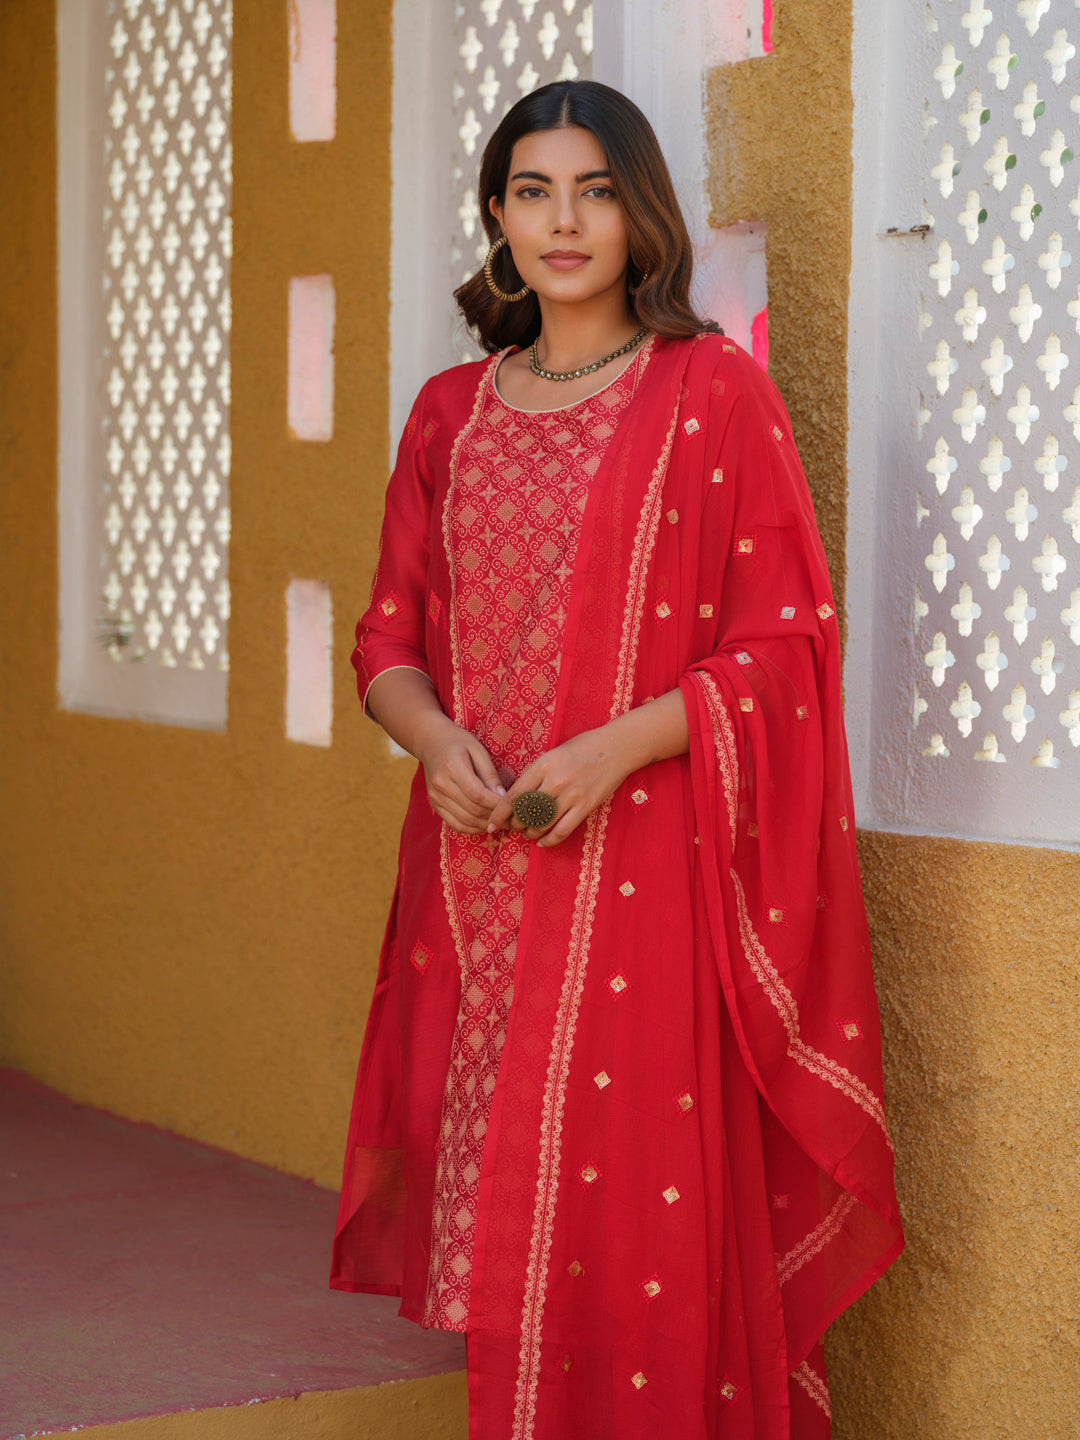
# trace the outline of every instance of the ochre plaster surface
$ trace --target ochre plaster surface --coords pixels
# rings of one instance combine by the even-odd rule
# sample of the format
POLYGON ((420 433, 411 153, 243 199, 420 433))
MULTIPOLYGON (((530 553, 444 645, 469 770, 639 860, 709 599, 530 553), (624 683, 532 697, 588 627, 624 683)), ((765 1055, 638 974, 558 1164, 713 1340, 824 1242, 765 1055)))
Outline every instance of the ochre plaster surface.
POLYGON ((1080 1014, 1080 854, 923 837, 862 833, 859 842, 886 1045, 886 1086, 909 1249, 883 1280, 832 1330, 829 1348, 837 1440, 1073 1440, 1080 1435, 1080 1068, 1075 1050, 1080 1014))
POLYGON ((55 25, 53 0, 0 5, 0 178, 5 208, 0 233, 0 538, 3 550, 0 711, 0 1058, 75 1097, 333 1185, 338 1183, 351 1088, 393 876, 397 829, 411 764, 390 759, 381 733, 359 715, 349 657, 354 619, 366 603, 387 471, 390 0, 338 4, 338 136, 332 143, 297 145, 288 139, 286 6, 238 0, 235 7, 233 438, 229 724, 223 734, 59 711, 57 707, 55 25), (291 274, 331 272, 337 287, 335 438, 322 445, 289 440, 285 416, 287 286, 291 274), (335 743, 327 750, 284 740, 285 589, 292 576, 328 581, 334 600, 335 743))
POLYGON ((851 222, 851 0, 776 0, 773 27, 774 50, 769 56, 713 70, 708 77, 706 129, 710 169, 711 224, 719 226, 745 221, 765 221, 771 374, 783 394, 813 494, 819 523, 842 609, 846 510, 847 382, 847 309, 851 222))
POLYGON ((197 1410, 80 1429, 80 1440, 341 1440, 345 1437, 376 1437, 380 1440, 465 1440, 466 1385, 464 1372, 345 1391, 309 1392, 296 1397, 238 1406, 197 1410))

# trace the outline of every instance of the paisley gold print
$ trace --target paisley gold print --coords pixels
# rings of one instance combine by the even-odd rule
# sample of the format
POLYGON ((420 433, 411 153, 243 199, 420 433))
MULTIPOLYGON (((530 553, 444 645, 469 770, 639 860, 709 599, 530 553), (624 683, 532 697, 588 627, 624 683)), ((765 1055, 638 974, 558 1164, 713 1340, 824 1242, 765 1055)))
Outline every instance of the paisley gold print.
MULTIPOLYGON (((443 510, 443 533, 450 565, 454 718, 482 740, 507 784, 547 746, 556 697, 562 641, 581 522, 591 480, 631 398, 640 367, 640 357, 604 391, 564 410, 535 414, 509 410, 493 387, 497 357, 482 375, 478 402, 453 448, 450 490, 443 510)), ((512 831, 493 837, 461 836, 443 827, 440 857, 445 902, 461 970, 461 994, 443 1100, 433 1204, 431 1244, 424 1324, 464 1330, 468 1319, 479 1180, 488 1120, 513 998, 513 976, 530 844, 512 831)))

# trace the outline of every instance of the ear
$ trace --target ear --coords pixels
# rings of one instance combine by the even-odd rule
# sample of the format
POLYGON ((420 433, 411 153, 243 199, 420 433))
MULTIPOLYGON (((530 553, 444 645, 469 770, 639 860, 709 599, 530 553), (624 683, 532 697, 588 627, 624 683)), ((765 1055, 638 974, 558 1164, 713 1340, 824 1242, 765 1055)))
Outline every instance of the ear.
POLYGON ((489 212, 496 220, 502 230, 502 212, 503 208, 497 197, 493 195, 489 199, 488 206, 489 212))

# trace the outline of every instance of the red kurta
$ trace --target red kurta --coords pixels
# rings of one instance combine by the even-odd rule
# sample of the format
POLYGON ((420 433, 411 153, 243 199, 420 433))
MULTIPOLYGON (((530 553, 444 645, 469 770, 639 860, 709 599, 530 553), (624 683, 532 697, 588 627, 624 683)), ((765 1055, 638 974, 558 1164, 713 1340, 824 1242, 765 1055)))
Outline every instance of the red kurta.
POLYGON ((831 590, 786 412, 766 376, 730 340, 658 342, 598 398, 540 418, 508 410, 492 388, 497 357, 434 377, 417 398, 389 488, 380 564, 355 655, 361 687, 395 664, 427 672, 447 713, 478 735, 508 774, 561 741, 679 685, 690 717, 691 753, 635 773, 563 846, 541 851, 514 837, 455 837, 432 813, 418 773, 404 827, 398 883, 362 1056, 346 1163, 333 1284, 402 1295, 405 1316, 469 1331, 471 1440, 653 1440, 656 1435, 767 1440, 828 1435, 828 1400, 819 1351, 824 1327, 886 1267, 902 1247, 881 1095, 880 1042, 857 868, 840 700, 840 658, 831 590))

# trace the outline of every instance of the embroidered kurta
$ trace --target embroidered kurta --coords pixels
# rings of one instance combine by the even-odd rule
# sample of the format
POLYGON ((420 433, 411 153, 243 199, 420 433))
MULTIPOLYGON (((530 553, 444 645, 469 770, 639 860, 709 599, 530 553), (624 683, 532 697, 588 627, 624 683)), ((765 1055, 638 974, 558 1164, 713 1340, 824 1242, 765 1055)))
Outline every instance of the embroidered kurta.
POLYGON ((881 1089, 878 1023, 858 881, 840 702, 839 650, 831 589, 785 410, 768 379, 730 340, 702 338, 655 345, 599 397, 564 411, 531 417, 503 406, 493 384, 498 357, 434 377, 417 398, 390 483, 380 560, 355 655, 361 689, 397 664, 425 671, 447 713, 481 739, 508 780, 542 750, 678 686, 688 707, 691 752, 633 775, 561 846, 541 851, 516 836, 457 837, 433 815, 418 772, 403 830, 398 881, 362 1056, 348 1147, 333 1284, 399 1295, 410 1319, 468 1330, 472 1440, 651 1440, 656 1434, 771 1440, 829 1433, 820 1339, 826 1325, 884 1269, 901 1247, 881 1089))

